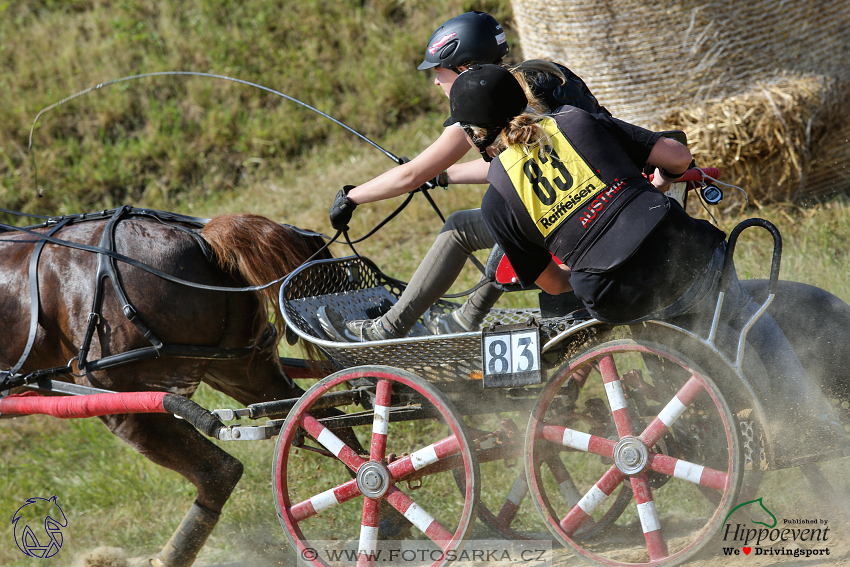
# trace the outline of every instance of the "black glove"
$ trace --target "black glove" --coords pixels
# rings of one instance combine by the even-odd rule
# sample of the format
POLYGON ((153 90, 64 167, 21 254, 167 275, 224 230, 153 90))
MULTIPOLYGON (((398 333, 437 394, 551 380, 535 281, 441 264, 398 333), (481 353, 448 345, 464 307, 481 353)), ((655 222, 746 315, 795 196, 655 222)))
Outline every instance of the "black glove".
POLYGON ((332 227, 336 230, 348 230, 348 224, 352 217, 353 212, 357 205, 347 198, 347 194, 356 186, 350 185, 346 185, 343 189, 338 192, 334 201, 329 210, 329 216, 332 227))

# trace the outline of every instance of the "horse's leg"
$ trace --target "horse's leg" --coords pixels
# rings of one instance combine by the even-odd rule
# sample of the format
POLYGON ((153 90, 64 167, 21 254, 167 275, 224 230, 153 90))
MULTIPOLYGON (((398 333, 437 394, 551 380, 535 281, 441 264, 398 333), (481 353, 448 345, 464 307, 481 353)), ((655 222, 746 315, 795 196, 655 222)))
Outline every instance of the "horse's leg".
POLYGON ((109 429, 154 463, 179 473, 191 482, 197 489, 197 498, 177 529, 159 553, 150 563, 155 567, 190 567, 215 526, 224 505, 241 477, 243 470, 242 463, 214 444, 185 421, 161 414, 135 414, 131 415, 109 416, 103 419, 109 429))

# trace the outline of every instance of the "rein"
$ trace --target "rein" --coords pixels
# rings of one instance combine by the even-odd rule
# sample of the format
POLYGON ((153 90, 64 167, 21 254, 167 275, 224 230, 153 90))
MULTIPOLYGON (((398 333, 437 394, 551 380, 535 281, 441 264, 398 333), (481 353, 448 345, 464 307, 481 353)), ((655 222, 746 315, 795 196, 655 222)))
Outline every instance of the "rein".
MULTIPOLYGON (((410 161, 404 157, 399 157, 348 125, 324 112, 289 95, 262 85, 233 77, 223 75, 190 71, 162 71, 128 76, 101 83, 73 94, 42 109, 33 120, 28 143, 28 149, 33 167, 36 192, 41 195, 38 185, 37 168, 35 156, 32 151, 34 130, 42 115, 77 98, 98 90, 120 83, 152 77, 171 76, 191 76, 224 80, 259 89, 297 104, 314 112, 340 126, 380 151, 398 165, 410 161)), ((349 243, 349 245, 366 240, 401 212, 409 203, 414 193, 421 191, 441 221, 445 224, 445 218, 428 191, 436 186, 429 180, 421 187, 411 192, 407 199, 394 211, 365 235, 349 243)), ((111 257, 179 284, 219 291, 224 289, 212 287, 203 287, 162 273, 119 255, 111 257)), ((94 247, 88 248, 63 241, 47 239, 51 242, 93 252, 104 253, 94 247)), ((281 282, 285 277, 262 286, 237 289, 228 288, 227 291, 257 291, 281 282)), ((3 212, 50 220, 49 217, 31 215, 0 209, 3 212)), ((470 261, 484 274, 484 268, 474 256, 469 256, 470 261)), ((470 294, 480 285, 459 294, 446 295, 445 297, 459 297, 470 294)), ((326 248, 340 236, 340 231, 332 238, 314 233, 310 233, 330 240, 326 248)), ((0 224, 0 231, 9 230, 9 226, 0 224)), ((197 219, 205 222, 210 219, 197 219)), ((359 256, 352 246, 355 255, 359 256)))
MULTIPOLYGON (((204 290, 228 292, 250 292, 263 290, 283 281, 286 276, 259 286, 233 287, 213 286, 187 281, 162 271, 124 255, 102 246, 94 246, 68 241, 51 236, 53 231, 47 233, 35 232, 34 228, 49 227, 66 220, 87 221, 110 218, 119 211, 124 211, 128 214, 135 216, 147 216, 159 221, 170 220, 192 224, 202 227, 210 219, 202 219, 161 211, 124 206, 119 208, 92 214, 70 215, 50 218, 45 224, 32 227, 20 227, 0 223, 0 229, 23 232, 50 243, 106 256, 148 272, 159 277, 177 284, 204 290)), ((178 226, 170 225, 193 236, 207 255, 208 251, 205 242, 198 234, 178 226)), ((325 235, 303 230, 289 225, 282 225, 302 235, 329 238, 325 235)))
MULTIPOLYGON (((77 376, 131 362, 166 356, 207 359, 240 358, 251 355, 255 350, 268 348, 276 340, 276 332, 273 326, 265 339, 258 344, 235 348, 203 347, 188 345, 164 345, 143 322, 127 296, 117 270, 116 260, 130 264, 173 282, 197 288, 219 291, 252 291, 262 289, 275 283, 244 288, 209 286, 179 279, 114 251, 114 230, 119 221, 131 217, 143 217, 158 221, 193 237, 209 261, 210 255, 209 247, 198 232, 172 223, 179 222, 201 227, 209 220, 172 213, 124 206, 119 208, 100 212, 49 218, 42 225, 26 228, 0 224, 2 229, 27 233, 39 238, 30 259, 29 274, 31 305, 30 330, 25 348, 17 363, 8 371, 0 371, 0 391, 28 384, 50 376, 65 374, 77 376), (38 282, 38 264, 42 251, 48 242, 98 254, 93 305, 87 321, 86 332, 78 354, 65 366, 35 371, 24 375, 19 374, 33 348, 38 329, 38 315, 40 307, 40 298, 38 282), (124 314, 153 346, 105 357, 89 362, 87 357, 96 328, 100 321, 104 297, 105 283, 107 277, 111 282, 124 314), (75 222, 94 221, 108 219, 98 246, 90 246, 55 238, 53 234, 75 222), (47 233, 36 232, 33 228, 49 228, 47 233), (77 373, 73 367, 76 360, 77 373)), ((295 228, 299 234, 312 236, 317 234, 295 228)))

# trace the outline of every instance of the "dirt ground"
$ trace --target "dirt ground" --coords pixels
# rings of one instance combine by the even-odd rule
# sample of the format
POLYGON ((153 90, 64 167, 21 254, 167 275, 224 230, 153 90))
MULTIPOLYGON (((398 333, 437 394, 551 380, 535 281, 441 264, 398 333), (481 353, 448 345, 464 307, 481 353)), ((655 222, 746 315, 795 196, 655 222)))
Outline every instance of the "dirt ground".
MULTIPOLYGON (((707 544, 700 555, 683 564, 692 567, 712 567, 721 564, 725 567, 788 567, 809 566, 827 567, 850 566, 850 475, 846 474, 850 459, 846 458, 817 466, 820 474, 807 476, 802 468, 768 472, 764 476, 754 494, 776 518, 777 528, 807 528, 806 524, 790 524, 786 520, 803 519, 818 519, 820 528, 829 527, 827 539, 821 542, 760 545, 762 549, 783 548, 791 551, 813 549, 823 553, 827 548, 830 554, 805 557, 766 555, 750 543, 750 554, 744 554, 742 542, 723 542, 720 535, 707 544), (724 555, 724 547, 738 550, 738 554, 724 555)), ((204 549, 193 567, 294 567, 298 565, 289 549, 280 549, 279 538, 257 534, 237 543, 240 553, 223 559, 214 549, 204 549)), ((73 567, 148 567, 147 558, 127 558, 121 550, 98 549, 78 556, 73 563, 73 567)), ((590 564, 571 549, 553 549, 551 563, 532 561, 525 564, 545 567, 578 567, 590 564)), ((753 520, 770 520, 767 515, 757 509, 742 509, 733 514, 732 520, 756 528, 761 527, 747 523, 753 520)), ((500 562, 490 563, 466 561, 454 565, 473 567, 493 566, 508 567, 513 564, 500 562)), ((470 539, 488 539, 486 530, 478 523, 470 539)), ((645 549, 635 549, 636 554, 642 553, 645 549)))

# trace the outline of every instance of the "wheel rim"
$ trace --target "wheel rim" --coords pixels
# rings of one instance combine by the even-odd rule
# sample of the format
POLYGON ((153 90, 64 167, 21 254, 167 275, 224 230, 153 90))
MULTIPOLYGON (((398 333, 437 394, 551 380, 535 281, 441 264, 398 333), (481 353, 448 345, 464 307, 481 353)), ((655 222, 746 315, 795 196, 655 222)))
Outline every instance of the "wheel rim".
POLYGON ((379 545, 379 525, 382 518, 405 531, 416 529, 402 539, 421 538, 437 552, 427 556, 434 566, 445 564, 447 552, 461 548, 474 518, 480 485, 477 459, 464 425, 451 404, 439 391, 410 373, 383 367, 360 367, 337 373, 322 380, 305 393, 287 417, 277 442, 272 478, 277 511, 286 535, 300 557, 315 565, 328 565, 320 543, 335 540, 333 552, 342 564, 370 565, 381 561, 379 545), (370 399, 367 412, 346 412, 339 416, 320 420, 310 410, 324 394, 353 386, 366 390, 370 399), (453 502, 443 503, 438 499, 446 480, 454 484, 451 472, 461 470, 466 486, 461 504, 457 503, 456 488, 452 492, 453 502), (329 424, 353 424, 345 442, 322 422, 329 424), (433 440, 424 440, 420 430, 428 431, 424 421, 437 423, 442 433, 433 440), (399 413, 415 411, 421 420, 412 425, 399 420, 399 413), (349 435, 353 431, 362 447, 349 435), (423 421, 423 411, 431 418, 423 421))
POLYGON ((592 561, 608 565, 675 565, 689 558, 716 533, 734 502, 741 478, 741 445, 733 427, 735 418, 713 381, 680 355, 662 346, 642 341, 623 340, 604 343, 585 351, 564 368, 544 389, 530 420, 526 441, 526 463, 532 497, 553 535, 592 561), (631 486, 635 501, 621 518, 598 530, 599 537, 580 537, 580 528, 590 521, 595 521, 612 493, 623 485, 631 486), (541 465, 555 446, 561 451, 572 478, 583 496, 577 504, 571 506, 558 493, 557 484, 541 465), (563 406, 559 393, 575 371, 596 362, 602 378, 587 379, 572 406, 563 406), (701 487, 708 487, 721 495, 715 504, 700 496, 701 487), (702 428, 708 436, 704 446, 699 446, 694 433, 702 428))

